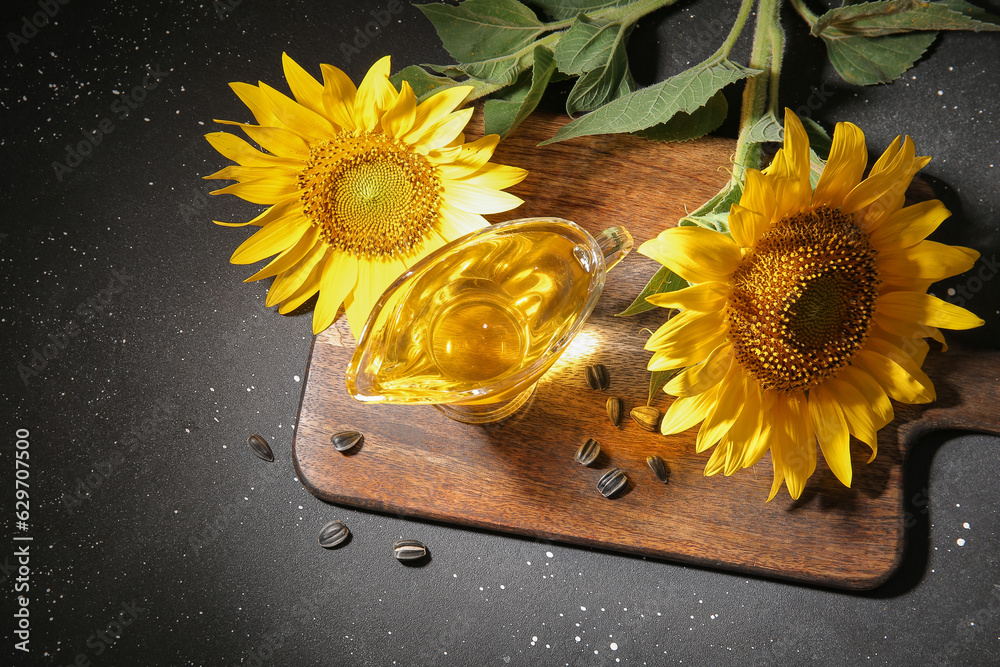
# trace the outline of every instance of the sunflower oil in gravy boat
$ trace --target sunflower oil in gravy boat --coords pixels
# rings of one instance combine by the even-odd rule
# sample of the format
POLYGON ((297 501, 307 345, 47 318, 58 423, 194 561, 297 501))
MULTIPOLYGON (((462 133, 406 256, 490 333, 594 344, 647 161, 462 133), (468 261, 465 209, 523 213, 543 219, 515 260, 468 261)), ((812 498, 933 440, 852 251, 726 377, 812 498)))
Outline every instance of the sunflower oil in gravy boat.
POLYGON ((632 250, 633 238, 622 226, 611 227, 595 237, 574 223, 557 218, 528 218, 492 225, 455 240, 420 260, 386 290, 369 316, 346 374, 347 390, 357 401, 433 405, 451 418, 468 423, 485 423, 502 419, 521 407, 534 391, 535 384, 565 350, 591 314, 603 290, 606 272, 632 250))

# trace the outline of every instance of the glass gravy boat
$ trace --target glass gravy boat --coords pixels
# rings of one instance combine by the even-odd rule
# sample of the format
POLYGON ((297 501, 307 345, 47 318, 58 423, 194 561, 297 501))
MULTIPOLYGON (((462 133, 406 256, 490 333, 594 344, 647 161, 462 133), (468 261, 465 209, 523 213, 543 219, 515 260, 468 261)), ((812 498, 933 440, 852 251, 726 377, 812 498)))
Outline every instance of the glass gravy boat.
POLYGON ((495 224, 452 241, 416 263, 384 292, 365 324, 345 376, 348 390, 357 401, 433 405, 451 418, 467 423, 485 423, 500 420, 521 407, 531 395, 537 382, 565 350, 591 314, 603 290, 606 272, 632 250, 633 238, 622 226, 611 227, 595 237, 574 223, 557 218, 528 218, 495 224))

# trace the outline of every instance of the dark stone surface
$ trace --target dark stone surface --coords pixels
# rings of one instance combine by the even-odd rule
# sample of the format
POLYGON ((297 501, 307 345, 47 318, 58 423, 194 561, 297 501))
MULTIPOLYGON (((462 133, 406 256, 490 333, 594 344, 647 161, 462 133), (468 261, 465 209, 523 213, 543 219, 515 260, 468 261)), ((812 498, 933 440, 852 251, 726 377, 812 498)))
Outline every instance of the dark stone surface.
MULTIPOLYGON (((939 434, 921 443, 910 465, 909 550, 899 575, 880 590, 859 596, 335 507, 312 499, 295 477, 289 450, 311 341, 310 311, 285 318, 263 308, 266 285, 240 283, 249 272, 227 261, 245 231, 212 226, 210 220, 245 220, 255 208, 231 197, 207 198, 214 185, 198 179, 226 164, 202 139, 213 118, 244 119, 249 115, 226 83, 262 80, 283 88, 280 56, 284 50, 317 75, 319 61, 338 65, 357 80, 381 54, 393 54, 395 69, 418 62, 448 62, 429 24, 415 7, 381 2, 74 2, 59 5, 57 14, 15 50, 8 35, 0 76, 3 220, 0 246, 4 464, 3 651, 19 664, 168 665, 553 665, 990 664, 1000 650, 999 442, 987 436, 939 434), (16 548, 30 543, 30 654, 14 651, 16 548), (18 428, 30 431, 30 529, 22 533, 14 522, 14 445, 18 428), (76 167, 58 177, 52 166, 89 131, 114 127, 76 167), (418 569, 399 566, 391 545, 402 537, 426 543, 434 557, 418 569), (351 542, 331 552, 316 545, 319 528, 337 517, 353 532, 351 542), (272 465, 255 458, 244 443, 250 433, 261 433, 276 454, 272 465), (343 50, 375 17, 392 18, 354 54, 343 50), (47 347, 51 357, 39 375, 22 378, 17 368, 47 347), (137 107, 124 117, 126 97, 137 107)), ((865 129, 871 150, 880 151, 898 132, 912 135, 920 153, 936 156, 925 172, 954 214, 936 239, 977 247, 993 263, 999 246, 1000 43, 996 34, 944 34, 902 81, 861 90, 840 83, 798 18, 787 8, 788 45, 783 91, 787 106, 799 108, 823 90, 814 117, 824 124, 851 119, 865 129)), ((710 53, 723 35, 733 4, 703 0, 660 12, 638 27, 630 50, 639 78, 648 84, 710 53)), ((996 282, 973 283, 968 273, 939 288, 973 291, 965 304, 988 320, 984 328, 951 336, 966 345, 996 348, 1000 323, 996 282)), ((6 2, 3 31, 18 33, 43 2, 6 2)))

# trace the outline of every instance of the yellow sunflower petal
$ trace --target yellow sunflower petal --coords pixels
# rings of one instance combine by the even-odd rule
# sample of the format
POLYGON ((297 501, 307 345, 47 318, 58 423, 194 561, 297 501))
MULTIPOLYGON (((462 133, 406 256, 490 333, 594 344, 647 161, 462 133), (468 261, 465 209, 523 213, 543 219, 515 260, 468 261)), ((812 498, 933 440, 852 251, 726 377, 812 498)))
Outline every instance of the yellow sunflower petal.
POLYGON ((412 130, 401 140, 412 144, 421 140, 424 135, 442 122, 456 109, 464 102, 468 94, 473 90, 473 86, 455 86, 438 92, 432 95, 417 106, 416 117, 412 130))
POLYGON ((413 145, 417 148, 424 151, 441 148, 450 145, 458 139, 460 134, 468 124, 474 111, 472 106, 452 113, 444 121, 425 132, 413 145))
MULTIPOLYGON (((779 393, 772 390, 762 391, 757 383, 751 380, 748 384, 748 397, 753 397, 754 404, 759 406, 757 421, 758 427, 756 431, 751 431, 753 436, 744 447, 742 466, 746 468, 755 465, 769 449, 772 438, 771 433, 773 421, 773 405, 779 393)), ((739 422, 733 427, 739 427, 739 422)))
POLYGON ((840 381, 848 383, 860 392, 868 405, 873 427, 878 430, 890 423, 894 416, 894 410, 884 387, 871 375, 857 366, 845 366, 837 376, 840 381))
POLYGON ((322 97, 323 107, 326 116, 342 129, 350 131, 356 130, 358 124, 355 118, 355 104, 357 96, 357 90, 353 82, 341 69, 325 64, 321 64, 324 81, 324 88, 322 97))
POLYGON ((776 401, 774 407, 774 427, 772 431, 774 436, 771 447, 772 459, 775 469, 775 480, 768 501, 774 498, 780 485, 778 471, 780 467, 780 480, 783 480, 792 499, 798 499, 801 495, 806 481, 815 470, 817 459, 816 447, 806 399, 802 392, 788 394, 776 401))
POLYGON ((875 317, 875 324, 887 332, 900 337, 913 339, 920 338, 932 338, 942 345, 942 350, 947 351, 948 347, 943 334, 939 329, 918 323, 896 319, 880 313, 875 317))
MULTIPOLYGON (((318 292, 320 285, 320 279, 322 268, 321 261, 326 252, 321 247, 317 251, 321 260, 311 263, 297 282, 299 287, 288 291, 287 295, 281 302, 278 308, 279 314, 287 314, 298 308, 318 292)), ((270 305, 278 301, 273 300, 270 305)), ((271 289, 274 290, 274 284, 271 289)))
POLYGON ((664 392, 674 396, 693 396, 704 392, 715 386, 722 381, 733 361, 732 347, 728 344, 722 344, 712 351, 704 362, 695 366, 691 366, 675 376, 664 386, 664 392))
POLYGON ((880 295, 876 303, 876 311, 896 319, 924 324, 928 326, 960 330, 973 328, 983 325, 985 321, 965 309, 954 305, 928 294, 909 291, 896 291, 880 295))
POLYGON ((738 204, 732 204, 728 219, 731 234, 735 242, 741 247, 751 247, 766 227, 768 222, 761 213, 750 209, 744 208, 738 204))
POLYGON ((287 198, 298 191, 298 184, 295 176, 287 172, 274 171, 265 177, 249 181, 238 182, 211 192, 212 195, 225 194, 232 194, 251 203, 266 205, 270 205, 287 198))
POLYGON ((880 251, 911 247, 924 239, 952 214, 939 200, 928 200, 901 209, 888 218, 885 223, 872 230, 870 240, 874 248, 880 251))
POLYGON ((745 176, 744 188, 739 204, 740 210, 751 211, 759 215, 742 218, 738 223, 741 227, 739 232, 741 240, 736 240, 742 247, 749 247, 755 243, 759 237, 773 222, 776 205, 775 193, 770 179, 765 177, 758 169, 747 169, 745 176))
POLYGON ((347 295, 355 286, 358 262, 356 257, 348 253, 336 251, 331 251, 325 259, 321 270, 319 294, 313 317, 313 334, 318 334, 332 324, 340 307, 347 295))
POLYGON ((518 206, 524 201, 514 195, 502 191, 470 184, 460 181, 449 181, 443 183, 444 195, 452 207, 471 213, 487 214, 505 212, 518 206))
POLYGON ((464 211, 445 203, 441 208, 438 229, 443 238, 450 241, 483 228, 489 224, 481 215, 464 211))
POLYGON ((660 424, 660 431, 664 436, 685 431, 702 421, 714 405, 718 391, 717 387, 693 397, 679 397, 666 410, 660 424))
POLYGON ((276 127, 266 127, 221 121, 216 121, 241 127, 251 139, 258 143, 262 148, 279 157, 302 161, 308 159, 310 151, 309 144, 299 135, 289 130, 276 127))
POLYGON ((290 204, 285 214, 270 222, 244 241, 234 252, 230 260, 234 264, 251 264, 278 253, 295 244, 312 223, 290 204))
POLYGON ((302 160, 283 158, 260 152, 244 140, 230 133, 224 132, 214 132, 205 135, 210 144, 221 154, 225 157, 244 166, 265 167, 277 166, 288 169, 301 169, 303 165, 302 160))
POLYGON ((472 175, 462 177, 459 181, 469 185, 503 189, 517 184, 524 180, 528 174, 527 170, 521 168, 491 163, 487 163, 479 171, 472 175))
POLYGON ((638 252, 659 262, 687 281, 694 283, 713 281, 728 282, 729 277, 739 264, 742 258, 741 250, 734 241, 726 235, 700 227, 687 226, 667 229, 654 239, 645 242, 639 247, 638 252))
POLYGON ((729 290, 728 284, 720 282, 704 282, 678 290, 651 295, 645 298, 647 302, 660 307, 681 309, 702 312, 720 312, 729 290))
MULTIPOLYGON (((327 255, 328 247, 321 243, 313 246, 298 263, 275 278, 268 292, 265 303, 267 307, 289 300, 297 300, 303 288, 312 288, 308 295, 301 299, 300 304, 310 297, 319 287, 319 272, 321 268, 320 263, 327 255)), ((284 313, 298 306, 291 306, 278 311, 284 313)))
POLYGON ((263 268, 242 282, 251 282, 278 275, 289 269, 302 260, 315 245, 319 236, 319 227, 313 225, 307 229, 296 243, 283 251, 263 268))
MULTIPOLYGON (((706 332, 703 338, 684 338, 665 341, 656 348, 647 366, 649 371, 683 368, 700 362, 706 358, 709 353, 725 341, 728 333, 728 328, 723 318, 717 318, 717 327, 705 327, 706 332)), ((708 325, 708 321, 698 323, 702 326, 708 325)))
POLYGON ((399 137, 404 135, 412 128, 416 115, 416 97, 412 88, 408 82, 403 81, 399 95, 381 118, 381 126, 384 133, 392 137, 399 137))
POLYGON ((699 430, 696 440, 695 452, 701 453, 719 441, 731 428, 739 416, 746 401, 746 374, 738 364, 733 364, 719 385, 717 398, 714 406, 704 420, 699 430))
POLYGON ((827 392, 812 391, 808 401, 813 430, 828 466, 840 482, 847 487, 851 487, 853 474, 850 450, 850 432, 842 410, 827 392))
POLYGON ((280 127, 286 127, 273 112, 272 105, 267 99, 262 90, 256 86, 242 82, 231 82, 230 87, 245 105, 249 108, 259 126, 280 127))
POLYGON ((801 122, 791 110, 785 109, 784 146, 779 150, 780 158, 776 155, 774 169, 768 169, 775 192, 775 208, 774 217, 779 218, 797 213, 809 205, 812 198, 812 190, 809 179, 811 169, 808 137, 801 122))
POLYGON ((382 113, 391 106, 399 93, 388 79, 391 70, 390 56, 384 56, 371 66, 358 88, 355 103, 355 117, 357 129, 365 131, 372 131, 378 127, 382 113))
POLYGON ((964 247, 947 245, 932 241, 924 240, 911 247, 879 253, 878 260, 879 273, 884 280, 896 284, 905 284, 906 278, 936 281, 968 271, 978 259, 980 255, 977 251, 964 247))
POLYGON ((835 128, 829 158, 816 186, 813 196, 813 206, 828 206, 835 209, 843 202, 845 195, 853 190, 860 182, 867 164, 867 152, 864 133, 853 123, 839 122, 835 128))
POLYGON ((830 395, 829 400, 834 401, 840 406, 852 435, 869 446, 872 450, 872 459, 877 451, 877 430, 874 424, 875 416, 861 391, 849 383, 836 379, 831 379, 821 385, 810 390, 810 394, 822 394, 827 391, 830 395))
POLYGON ((913 404, 929 403, 936 398, 933 384, 925 373, 915 364, 911 358, 895 350, 884 351, 876 351, 870 339, 869 347, 855 354, 852 363, 865 371, 877 380, 892 398, 904 403, 913 404))
POLYGON ((673 349, 679 346, 686 346, 697 340, 703 340, 711 336, 721 328, 725 326, 725 322, 718 312, 705 313, 692 310, 682 312, 671 318, 657 329, 646 341, 644 348, 651 351, 659 351, 673 349))
POLYGON ((323 95, 324 86, 309 74, 286 53, 282 53, 282 61, 285 77, 296 100, 305 107, 318 114, 324 114, 323 95))
POLYGON ((218 225, 230 227, 246 226, 250 225, 262 227, 271 222, 286 215, 290 209, 295 208, 297 211, 300 207, 299 198, 296 196, 291 196, 274 204, 253 219, 243 223, 231 223, 216 221, 212 221, 218 225))
POLYGON ((262 180, 272 177, 285 179, 296 178, 298 170, 293 170, 283 166, 254 166, 230 165, 202 178, 206 180, 235 180, 243 182, 262 180))
POLYGON ((260 83, 259 87, 267 101, 271 104, 273 113, 283 126, 294 129, 297 134, 312 137, 315 141, 332 138, 338 130, 329 120, 322 115, 296 102, 279 91, 264 83, 260 83))
POLYGON ((432 151, 427 154, 427 158, 432 162, 437 164, 443 178, 456 179, 473 174, 488 164, 499 141, 499 135, 487 135, 476 141, 462 145, 457 151, 451 151, 451 156, 444 160, 442 151, 432 151))

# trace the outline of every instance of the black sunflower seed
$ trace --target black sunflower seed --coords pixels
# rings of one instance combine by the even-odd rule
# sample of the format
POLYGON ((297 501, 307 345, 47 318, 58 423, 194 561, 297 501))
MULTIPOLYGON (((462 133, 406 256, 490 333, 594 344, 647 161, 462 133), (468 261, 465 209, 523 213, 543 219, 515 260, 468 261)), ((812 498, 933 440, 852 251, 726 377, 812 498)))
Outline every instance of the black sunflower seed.
POLYGON ((669 470, 662 458, 657 455, 651 455, 646 458, 647 464, 661 482, 666 483, 669 475, 669 470))
POLYGON ((413 561, 424 557, 427 553, 427 549, 421 542, 413 540, 400 540, 395 543, 393 547, 393 552, 396 559, 402 561, 413 561))
POLYGON ((331 438, 331 442, 337 451, 344 452, 349 450, 359 445, 363 442, 364 438, 363 434, 355 431, 345 431, 334 434, 331 438))
POLYGON ((586 377, 589 387, 594 390, 603 390, 608 388, 610 384, 610 375, 605 365, 599 363, 586 367, 586 377))
POLYGON ((610 498, 626 486, 628 479, 624 472, 617 468, 610 471, 601 477, 597 484, 598 491, 607 498, 610 498))
POLYGON ((575 456, 575 460, 582 465, 587 466, 594 462, 600 454, 601 444, 593 438, 590 438, 580 446, 575 456))
POLYGON ((274 455, 267 442, 259 434, 253 434, 247 438, 247 443, 252 452, 259 458, 270 463, 274 461, 274 455))
POLYGON ((338 520, 334 520, 323 526, 319 534, 318 541, 320 545, 325 548, 333 548, 344 542, 351 533, 344 523, 338 520))

